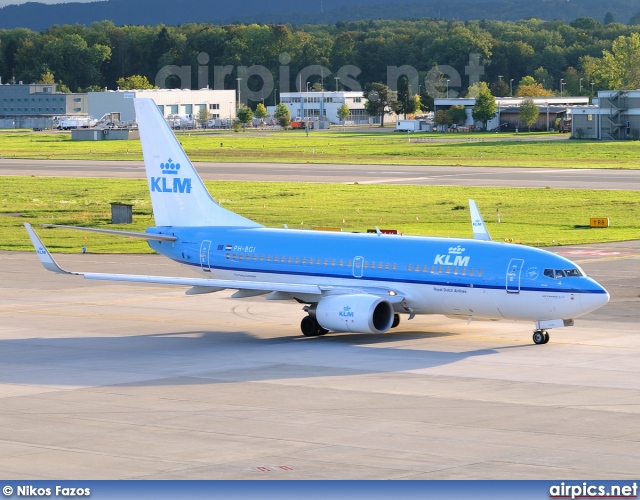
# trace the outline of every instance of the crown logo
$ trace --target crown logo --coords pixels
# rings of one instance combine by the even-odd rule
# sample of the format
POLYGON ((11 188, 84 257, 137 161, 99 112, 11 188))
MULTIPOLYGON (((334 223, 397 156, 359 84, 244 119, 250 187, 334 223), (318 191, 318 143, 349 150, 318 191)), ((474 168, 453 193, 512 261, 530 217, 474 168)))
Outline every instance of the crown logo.
POLYGON ((451 254, 455 254, 459 255, 463 253, 465 250, 465 248, 463 248, 459 245, 456 247, 450 247, 449 249, 449 253, 451 254))
POLYGON ((352 309, 348 306, 346 306, 343 308, 345 312, 347 312, 351 310, 352 309))
POLYGON ((180 164, 178 163, 174 164, 171 158, 169 158, 169 160, 165 163, 161 163, 160 166, 162 173, 166 174, 177 175, 178 172, 180 168, 180 164))

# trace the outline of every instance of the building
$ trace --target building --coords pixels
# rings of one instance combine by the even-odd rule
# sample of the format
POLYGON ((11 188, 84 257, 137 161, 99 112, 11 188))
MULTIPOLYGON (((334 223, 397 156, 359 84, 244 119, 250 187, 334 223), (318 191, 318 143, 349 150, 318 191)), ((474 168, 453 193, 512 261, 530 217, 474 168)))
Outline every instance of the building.
MULTIPOLYGON (((360 91, 322 91, 316 92, 310 91, 308 92, 284 92, 280 94, 280 102, 286 105, 289 109, 292 121, 307 119, 322 121, 328 121, 333 124, 364 125, 379 123, 380 117, 370 117, 365 110, 365 100, 364 93, 360 91), (343 122, 338 116, 338 109, 345 104, 349 107, 350 114, 343 122)), ((397 115, 385 116, 385 122, 395 122, 397 115)))
MULTIPOLYGON (((487 123, 487 130, 523 130, 528 128, 521 124, 519 118, 520 105, 526 100, 531 99, 538 107, 540 112, 537 122, 531 125, 531 130, 553 130, 556 119, 570 119, 573 112, 579 106, 589 105, 589 97, 566 97, 546 96, 544 97, 499 97, 495 98, 498 109, 496 117, 487 123)), ((482 124, 474 122, 472 115, 472 110, 475 104, 475 98, 444 98, 434 100, 434 111, 447 110, 454 105, 463 105, 467 114, 466 126, 473 126, 480 128, 482 124)))
POLYGON ((599 91, 593 105, 580 107, 573 110, 572 131, 572 136, 577 138, 611 140, 640 139, 640 90, 630 90, 628 91, 599 91))
POLYGON ((153 98, 165 118, 174 117, 181 117, 196 118, 201 109, 208 109, 210 119, 236 119, 236 99, 234 90, 215 90, 205 89, 199 90, 177 89, 151 89, 149 90, 120 90, 100 92, 88 92, 88 108, 91 115, 97 118, 113 112, 119 112, 121 122, 133 122, 135 118, 135 110, 133 104, 133 98, 153 98))
POLYGON ((54 118, 62 116, 88 116, 88 95, 84 93, 65 93, 57 92, 56 84, 24 84, 20 82, 16 84, 0 84, 0 128, 48 128, 54 124, 54 118))

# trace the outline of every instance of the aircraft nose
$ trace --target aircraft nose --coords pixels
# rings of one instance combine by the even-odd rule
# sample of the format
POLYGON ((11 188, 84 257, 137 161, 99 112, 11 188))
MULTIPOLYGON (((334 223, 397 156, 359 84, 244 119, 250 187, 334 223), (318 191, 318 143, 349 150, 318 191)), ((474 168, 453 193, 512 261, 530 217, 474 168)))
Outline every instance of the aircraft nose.
POLYGON ((583 312, 586 313, 593 311, 601 307, 606 304, 610 300, 610 296, 607 290, 598 284, 590 293, 584 293, 580 294, 580 302, 583 312))

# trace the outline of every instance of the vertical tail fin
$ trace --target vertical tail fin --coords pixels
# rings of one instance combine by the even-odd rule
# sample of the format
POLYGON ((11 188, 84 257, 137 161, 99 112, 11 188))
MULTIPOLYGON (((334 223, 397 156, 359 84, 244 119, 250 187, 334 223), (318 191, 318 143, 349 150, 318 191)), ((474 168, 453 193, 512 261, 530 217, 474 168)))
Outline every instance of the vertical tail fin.
POLYGON ((210 195, 174 134, 167 124, 154 101, 149 98, 136 98, 134 103, 140 135, 145 166, 152 203, 155 222, 157 226, 231 226, 260 227, 258 223, 222 208, 210 195))
POLYGON ((474 237, 477 240, 492 241, 488 231, 484 221, 474 200, 469 199, 470 213, 472 222, 472 226, 474 237))

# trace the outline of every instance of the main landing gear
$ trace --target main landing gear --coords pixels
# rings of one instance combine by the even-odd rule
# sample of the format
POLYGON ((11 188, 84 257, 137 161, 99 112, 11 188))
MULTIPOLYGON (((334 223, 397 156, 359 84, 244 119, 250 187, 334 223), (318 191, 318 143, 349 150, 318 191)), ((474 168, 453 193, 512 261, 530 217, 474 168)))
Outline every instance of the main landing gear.
POLYGON ((304 336, 311 337, 321 336, 327 334, 329 330, 323 329, 318 323, 316 319, 310 316, 305 316, 301 322, 301 330, 304 336))
POLYGON ((550 338, 548 332, 547 332, 543 330, 535 330, 533 334, 533 340, 535 344, 544 344, 548 343, 550 338))

